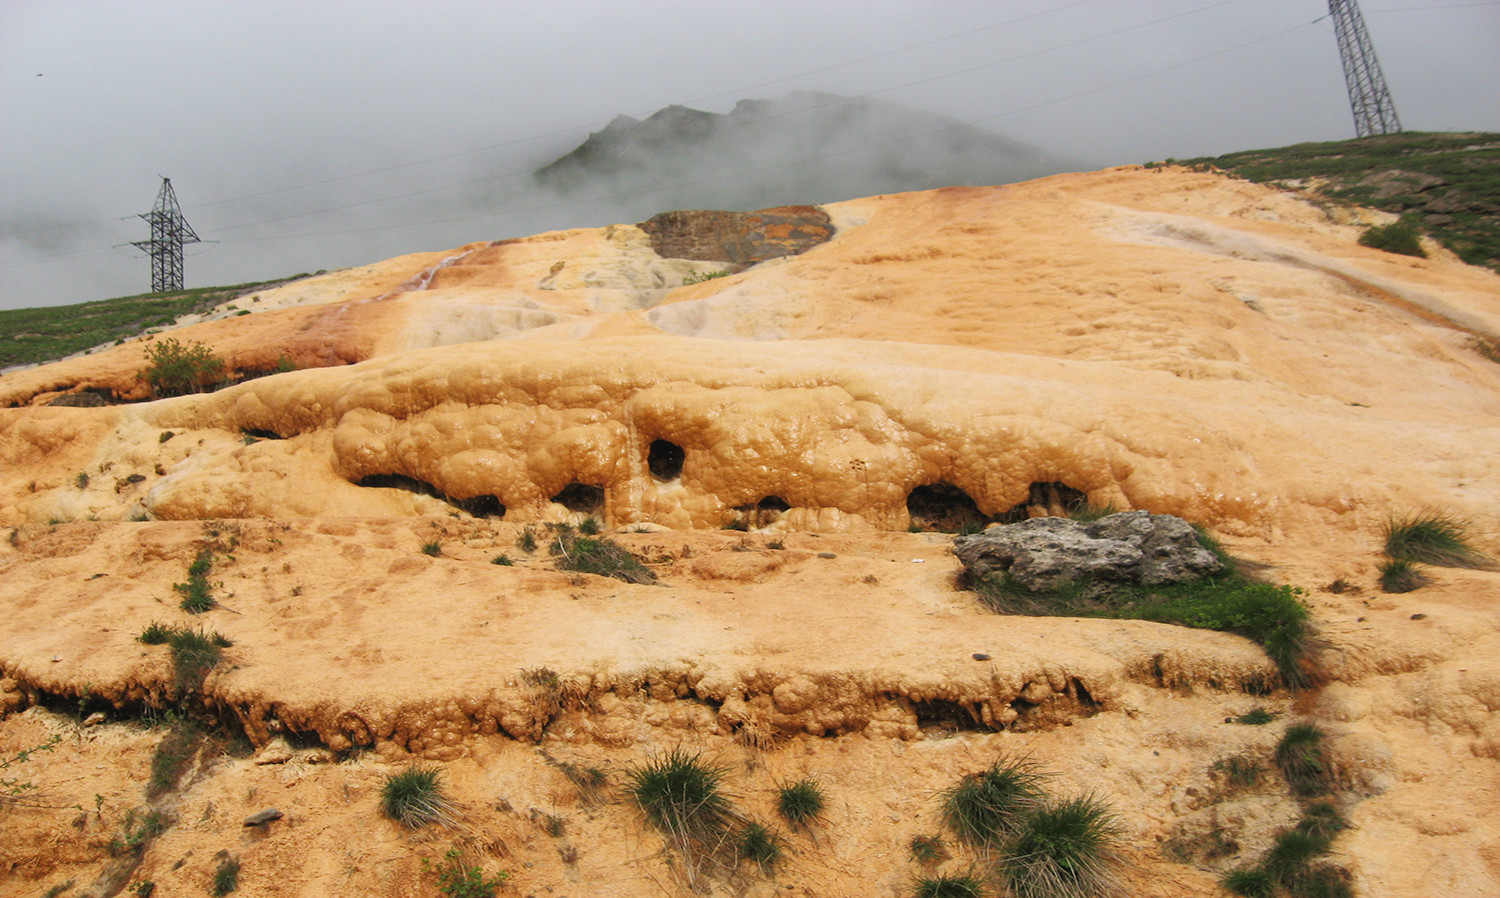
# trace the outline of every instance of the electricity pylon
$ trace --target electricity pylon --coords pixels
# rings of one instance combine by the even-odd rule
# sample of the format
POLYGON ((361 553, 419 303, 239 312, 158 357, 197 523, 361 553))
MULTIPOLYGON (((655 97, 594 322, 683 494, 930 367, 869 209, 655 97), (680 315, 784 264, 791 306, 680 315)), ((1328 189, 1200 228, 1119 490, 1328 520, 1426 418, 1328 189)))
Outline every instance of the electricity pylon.
POLYGON ((1355 0, 1329 0, 1329 10, 1333 20, 1357 134, 1359 138, 1401 132, 1401 125, 1381 71, 1374 49, 1355 0))
POLYGON ((199 238, 184 218, 169 179, 164 177, 152 211, 139 216, 151 225, 151 239, 132 243, 150 255, 152 266, 152 293, 182 290, 184 285, 183 244, 201 242, 199 238))

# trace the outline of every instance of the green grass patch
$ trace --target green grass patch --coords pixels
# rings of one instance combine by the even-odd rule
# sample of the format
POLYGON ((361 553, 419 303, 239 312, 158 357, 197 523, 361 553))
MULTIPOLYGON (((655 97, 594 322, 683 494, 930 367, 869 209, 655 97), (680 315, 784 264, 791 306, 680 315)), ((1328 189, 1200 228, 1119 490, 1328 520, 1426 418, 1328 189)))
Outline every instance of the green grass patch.
POLYGON ((942 819, 961 842, 980 847, 993 847, 1014 835, 1022 826, 1026 816, 1041 806, 1045 799, 1044 776, 1028 758, 1008 758, 999 760, 986 770, 966 776, 942 794, 942 819))
POLYGON ((908 846, 910 858, 916 863, 924 866, 937 864, 950 856, 940 836, 920 834, 912 837, 908 846))
POLYGON ((405 769, 387 776, 382 784, 380 794, 381 809, 386 816, 409 828, 417 828, 433 823, 451 827, 456 821, 453 805, 443 791, 441 771, 437 768, 413 764, 405 769))
POLYGON ((152 799, 174 789, 196 754, 204 739, 202 732, 190 722, 180 720, 168 730, 158 744, 152 758, 150 775, 147 787, 147 796, 152 799))
POLYGON ((1406 220, 1400 220, 1384 225, 1368 227, 1358 238, 1358 244, 1392 253, 1422 258, 1427 258, 1427 253, 1421 244, 1420 233, 1414 224, 1406 220))
POLYGON ((1493 560, 1473 547, 1468 536, 1469 522, 1441 512, 1428 510, 1404 517, 1393 517, 1387 522, 1385 530, 1385 552, 1392 560, 1458 568, 1487 568, 1493 566, 1493 560))
POLYGON ((1188 582, 1161 586, 1074 581, 1048 591, 1029 590, 1008 573, 986 577, 974 587, 984 603, 1000 613, 1138 619, 1234 633, 1256 641, 1276 665, 1286 685, 1296 687, 1307 685, 1312 678, 1305 664, 1311 632, 1310 616, 1300 588, 1262 583, 1233 572, 1188 582))
POLYGON ((568 529, 559 528, 554 534, 548 551, 557 558, 555 564, 558 569, 614 578, 633 583, 647 584, 656 582, 656 576, 634 555, 607 538, 580 535, 568 529))
POLYGON ((165 645, 169 646, 173 667, 173 684, 179 695, 198 689, 207 675, 222 660, 222 649, 231 647, 233 643, 217 631, 208 632, 183 626, 169 625, 153 622, 137 637, 137 641, 147 645, 165 645))
POLYGON ((1240 725, 1259 726, 1271 723, 1278 715, 1261 706, 1255 706, 1247 712, 1232 718, 1228 722, 1240 725))
POLYGON ((1333 771, 1325 747, 1326 733, 1312 722, 1299 722, 1289 726, 1278 743, 1274 755, 1276 765, 1281 770, 1294 794, 1304 798, 1326 794, 1332 782, 1333 771))

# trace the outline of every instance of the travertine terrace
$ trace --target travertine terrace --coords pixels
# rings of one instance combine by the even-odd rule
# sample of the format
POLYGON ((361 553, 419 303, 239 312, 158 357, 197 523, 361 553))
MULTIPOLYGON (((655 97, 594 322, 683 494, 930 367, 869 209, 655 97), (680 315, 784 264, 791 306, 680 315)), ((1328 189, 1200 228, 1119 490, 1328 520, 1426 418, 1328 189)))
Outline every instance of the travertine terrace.
POLYGON ((1382 525, 1391 515, 1431 506, 1471 520, 1481 548, 1499 550, 1500 366, 1473 346, 1500 333, 1500 277, 1434 250, 1425 261, 1358 247, 1356 235, 1377 213, 1319 208, 1292 194, 1188 170, 1123 168, 1004 186, 882 196, 743 219, 677 216, 677 242, 635 225, 559 232, 394 259, 249 295, 171 335, 213 346, 244 381, 211 394, 147 402, 138 340, 0 378, 0 603, 0 745, 12 751, 62 733, 63 743, 26 764, 52 807, 0 810, 0 894, 34 894, 70 877, 100 893, 149 878, 173 895, 201 892, 221 850, 240 858, 244 894, 431 894, 421 863, 457 843, 519 894, 674 895, 685 889, 657 838, 625 804, 582 805, 557 763, 629 764, 679 745, 723 759, 746 813, 766 815, 774 783, 812 773, 835 803, 817 838, 792 837, 778 875, 705 886, 755 895, 906 895, 918 870, 905 856, 911 835, 938 830, 933 793, 1005 752, 1033 754, 1069 789, 1104 795, 1126 821, 1129 892, 1158 895, 1212 895, 1218 872, 1261 852, 1296 808, 1275 788, 1221 801, 1210 767, 1224 756, 1270 750, 1277 730, 1223 724, 1255 703, 1318 719, 1331 732, 1353 828, 1335 844, 1361 895, 1500 893, 1496 572, 1444 570, 1421 592, 1391 597, 1374 585, 1382 525), (1246 695, 1275 671, 1254 644, 1233 635, 1149 623, 998 617, 958 589, 947 537, 907 531, 946 500, 984 515, 1046 513, 1061 495, 1187 517, 1310 594, 1328 684, 1304 694, 1246 695), (127 870, 104 850, 142 794, 154 734, 123 720, 179 699, 251 740, 254 755, 201 760, 162 807, 173 822, 127 870), (524 529, 591 516, 654 567, 658 586, 569 574, 515 547, 524 529), (442 764, 466 820, 461 832, 405 832, 377 812, 379 779, 412 755, 442 764), (212 626, 235 642, 198 694, 178 695, 164 651, 134 641, 153 620, 212 626), (219 608, 190 619, 171 588, 203 546, 215 547, 219 608), (1205 864, 1170 851, 1215 826, 1230 827, 1235 852, 1205 864), (86 390, 120 402, 100 408, 48 407, 58 396, 86 390), (242 833, 239 819, 272 804, 286 820, 242 833), (112 721, 87 729, 62 711, 77 705, 112 721), (537 821, 566 817, 561 837, 537 821))

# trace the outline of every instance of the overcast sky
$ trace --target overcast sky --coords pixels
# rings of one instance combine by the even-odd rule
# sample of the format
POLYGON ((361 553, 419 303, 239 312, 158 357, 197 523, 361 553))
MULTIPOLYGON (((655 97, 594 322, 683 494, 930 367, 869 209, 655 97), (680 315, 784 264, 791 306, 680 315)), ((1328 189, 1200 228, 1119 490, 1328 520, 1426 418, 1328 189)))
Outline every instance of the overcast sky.
MULTIPOLYGON (((1325 0, 580 0, 457 2, 218 0, 0 0, 0 309, 78 302, 149 290, 149 261, 127 242, 148 237, 144 221, 163 176, 170 177, 190 224, 207 243, 187 247, 187 286, 241 283, 562 227, 603 224, 598 207, 527 193, 525 173, 572 148, 619 113, 642 117, 670 103, 725 113, 739 100, 810 90, 876 97, 947 115, 1098 166, 1354 137, 1335 39, 1325 0)), ((1361 8, 1405 130, 1500 130, 1500 3, 1481 0, 1364 0, 1361 8)))

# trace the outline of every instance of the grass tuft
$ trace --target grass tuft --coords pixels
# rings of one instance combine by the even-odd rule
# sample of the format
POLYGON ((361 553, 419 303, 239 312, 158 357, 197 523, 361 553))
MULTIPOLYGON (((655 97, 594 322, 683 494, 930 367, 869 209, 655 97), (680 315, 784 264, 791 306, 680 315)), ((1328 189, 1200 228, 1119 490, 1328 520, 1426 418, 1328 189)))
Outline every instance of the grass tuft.
POLYGON ((442 544, 438 541, 430 541, 423 544, 421 550, 423 554, 432 557, 438 557, 442 555, 442 544))
POLYGON ((491 561, 492 564, 500 566, 513 566, 514 562, 507 554, 501 553, 493 558, 491 561))
POLYGON ((783 851, 778 838, 773 830, 757 822, 751 822, 741 829, 737 838, 737 856, 742 860, 749 861, 757 865, 763 873, 769 873, 782 857, 783 851))
POLYGON ((1230 722, 1241 725, 1258 726, 1268 724, 1276 719, 1278 715, 1261 706, 1256 706, 1245 713, 1231 719, 1230 722))
POLYGON ((983 894, 983 884, 981 878, 972 871, 958 874, 945 874, 920 877, 916 882, 914 892, 916 898, 980 898, 983 894))
POLYGON ((706 762, 700 754, 688 754, 680 749, 674 749, 667 754, 650 760, 626 774, 627 792, 652 826, 669 836, 705 841, 725 831, 730 819, 730 802, 720 789, 727 767, 706 762))
POLYGON ((237 890, 240 867, 240 862, 234 858, 224 858, 216 868, 210 893, 217 898, 227 895, 237 890))
POLYGON ((1093 898, 1110 894, 1116 885, 1116 872, 1121 863, 1117 850, 1121 829, 1118 819, 1106 804, 1091 795, 1051 803, 1027 815, 1015 837, 1005 848, 1001 875, 1015 898, 1093 898))
POLYGON ((1325 794, 1332 780, 1332 769, 1324 745, 1326 735, 1320 727, 1310 722, 1301 722, 1289 726, 1275 749, 1274 758, 1292 790, 1298 796, 1307 797, 1325 794))
POLYGON ((924 866, 936 864, 946 859, 950 856, 941 838, 935 835, 920 835, 912 836, 909 846, 909 855, 913 861, 924 866))
POLYGON ((455 823, 454 807, 442 790, 441 770, 414 764, 401 771, 387 776, 381 788, 381 807, 386 816, 410 828, 417 828, 433 822, 449 827, 455 823))
POLYGON ((1224 876, 1221 882, 1226 891, 1244 898, 1273 898, 1276 888, 1276 880, 1267 870, 1256 867, 1233 870, 1224 876))
POLYGON ((1468 538, 1468 522, 1437 511, 1428 510, 1402 518, 1393 517, 1387 522, 1385 532, 1385 552, 1392 560, 1460 568, 1489 568, 1494 561, 1473 547, 1468 538))
POLYGON ((1431 580, 1417 565, 1410 561, 1401 559, 1389 559, 1380 565, 1378 581, 1381 588, 1385 593, 1398 594, 1409 593, 1430 584, 1431 580))
POLYGON ((791 827, 806 827, 820 820, 826 807, 826 794, 824 788, 815 779, 809 777, 783 784, 777 788, 777 810, 791 827))
POLYGON ((986 770, 966 777, 942 794, 942 814, 944 822, 962 842, 977 846, 992 847, 1014 835, 1021 827, 1026 816, 1044 803, 1043 776, 1028 758, 1000 759, 986 770))

